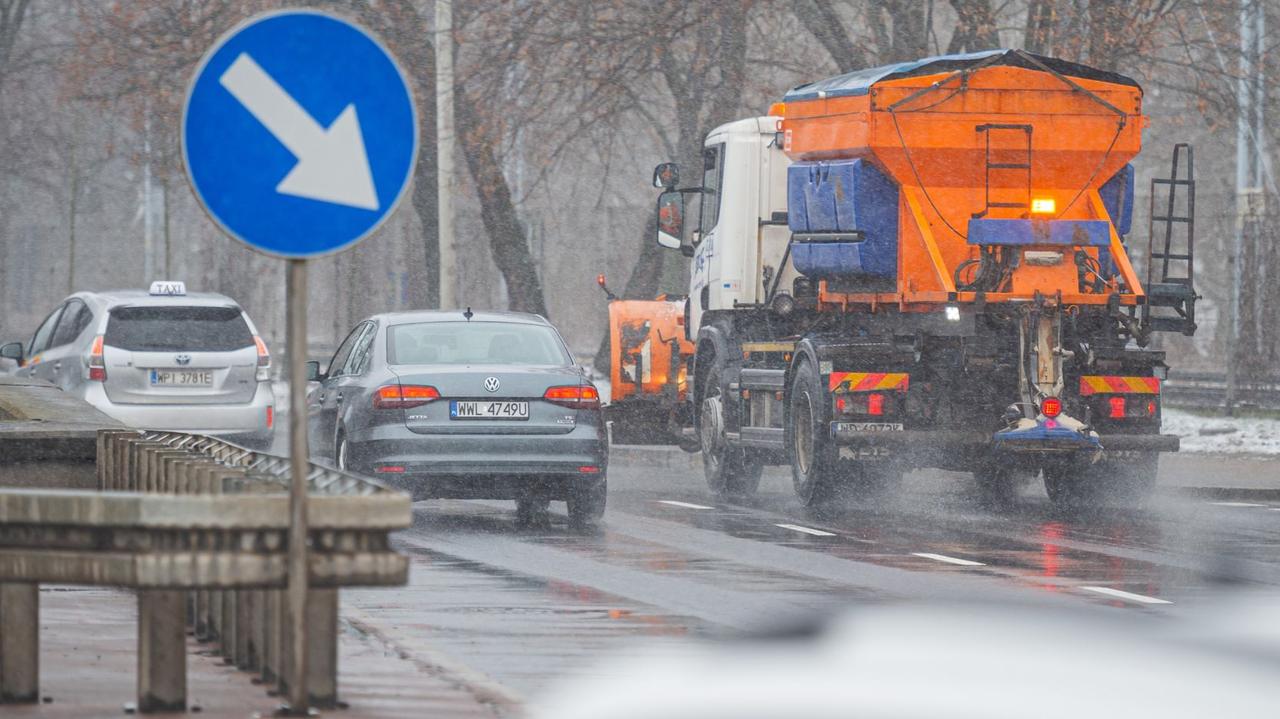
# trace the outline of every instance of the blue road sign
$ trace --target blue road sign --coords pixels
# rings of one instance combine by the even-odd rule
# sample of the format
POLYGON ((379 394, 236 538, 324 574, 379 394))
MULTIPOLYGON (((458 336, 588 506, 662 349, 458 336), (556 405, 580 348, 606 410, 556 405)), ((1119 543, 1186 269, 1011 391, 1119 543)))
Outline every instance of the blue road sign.
POLYGON ((261 251, 301 259, 348 247, 371 233, 394 210, 409 183, 417 152, 417 117, 405 77, 387 50, 365 30, 345 20, 321 12, 292 10, 257 16, 223 36, 206 54, 190 87, 183 113, 182 144, 185 166, 196 195, 213 219, 230 235, 261 251))

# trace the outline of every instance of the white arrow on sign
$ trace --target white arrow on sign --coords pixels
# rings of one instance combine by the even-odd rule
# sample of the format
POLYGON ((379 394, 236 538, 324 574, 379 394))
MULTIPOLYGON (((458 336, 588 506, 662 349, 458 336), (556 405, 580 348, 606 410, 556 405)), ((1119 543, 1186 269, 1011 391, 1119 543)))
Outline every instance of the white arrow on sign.
POLYGON ((311 115, 247 54, 242 52, 221 76, 220 83, 283 145, 297 158, 298 162, 275 188, 279 193, 370 210, 380 209, 354 103, 348 105, 326 130, 311 115))

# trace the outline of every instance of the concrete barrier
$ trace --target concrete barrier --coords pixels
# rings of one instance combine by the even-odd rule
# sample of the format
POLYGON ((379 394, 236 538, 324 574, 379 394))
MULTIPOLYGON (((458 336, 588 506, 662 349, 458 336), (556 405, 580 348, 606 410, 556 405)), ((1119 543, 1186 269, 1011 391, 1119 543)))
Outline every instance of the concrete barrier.
MULTIPOLYGON (((283 663, 286 625, 280 612, 287 583, 288 461, 210 438, 177 433, 102 430, 96 437, 98 490, 5 489, 0 494, 0 702, 34 702, 38 695, 38 585, 45 582, 129 587, 139 592, 137 709, 142 712, 180 710, 186 708, 185 637, 188 630, 202 641, 215 642, 226 663, 256 673, 283 693, 291 672, 283 663)), ((309 476, 309 616, 308 692, 315 706, 334 706, 337 701, 338 587, 403 585, 407 581, 408 559, 390 549, 389 532, 411 525, 410 498, 344 472, 312 464, 309 476)))
POLYGON ((45 381, 5 376, 0 376, 0 486, 95 489, 96 432, 104 428, 122 428, 121 424, 84 402, 45 381))

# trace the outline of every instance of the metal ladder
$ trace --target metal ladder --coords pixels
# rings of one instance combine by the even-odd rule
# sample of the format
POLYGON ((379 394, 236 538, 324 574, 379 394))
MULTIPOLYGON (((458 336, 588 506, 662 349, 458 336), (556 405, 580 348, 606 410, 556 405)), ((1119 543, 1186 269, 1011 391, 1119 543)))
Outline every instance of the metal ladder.
POLYGON ((1195 208, 1194 155, 1192 145, 1181 143, 1174 146, 1171 173, 1168 178, 1151 178, 1148 259, 1146 278, 1146 300, 1142 310, 1142 324, 1145 332, 1174 331, 1189 335, 1195 332, 1194 306, 1197 296, 1193 286, 1194 270, 1195 208), (1179 187, 1186 192, 1186 210, 1184 215, 1177 215, 1179 187), (1163 205, 1163 214, 1157 215, 1157 190, 1166 191, 1167 197, 1163 205), (1172 312, 1153 313, 1153 308, 1170 308, 1172 312), (1181 232, 1174 231, 1178 226, 1185 229, 1181 232), (1162 244, 1158 244, 1157 236, 1162 237, 1162 244), (1181 171, 1185 166, 1185 177, 1181 171), (1182 159, 1185 151, 1185 165, 1182 159))
POLYGON ((1022 209, 1024 219, 1029 214, 1032 186, 1032 126, 1027 124, 982 124, 975 127, 977 132, 984 133, 985 144, 984 208, 981 212, 973 213, 972 217, 976 219, 987 216, 991 208, 1022 209), (1026 178, 1026 199, 1022 202, 992 202, 991 197, 991 176, 993 171, 1024 171, 1026 178), (1017 131, 1025 134, 1025 162, 992 162, 991 136, 998 131, 1017 131))

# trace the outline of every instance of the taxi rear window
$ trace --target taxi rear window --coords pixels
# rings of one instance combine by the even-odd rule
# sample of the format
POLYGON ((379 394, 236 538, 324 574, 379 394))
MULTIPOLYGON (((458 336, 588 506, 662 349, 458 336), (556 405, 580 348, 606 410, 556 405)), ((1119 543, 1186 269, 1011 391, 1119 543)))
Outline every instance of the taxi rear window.
POLYGON ((239 309, 233 307, 177 306, 147 306, 143 307, 119 307, 111 310, 105 334, 104 345, 132 351, 228 351, 254 346, 253 337, 239 309))

